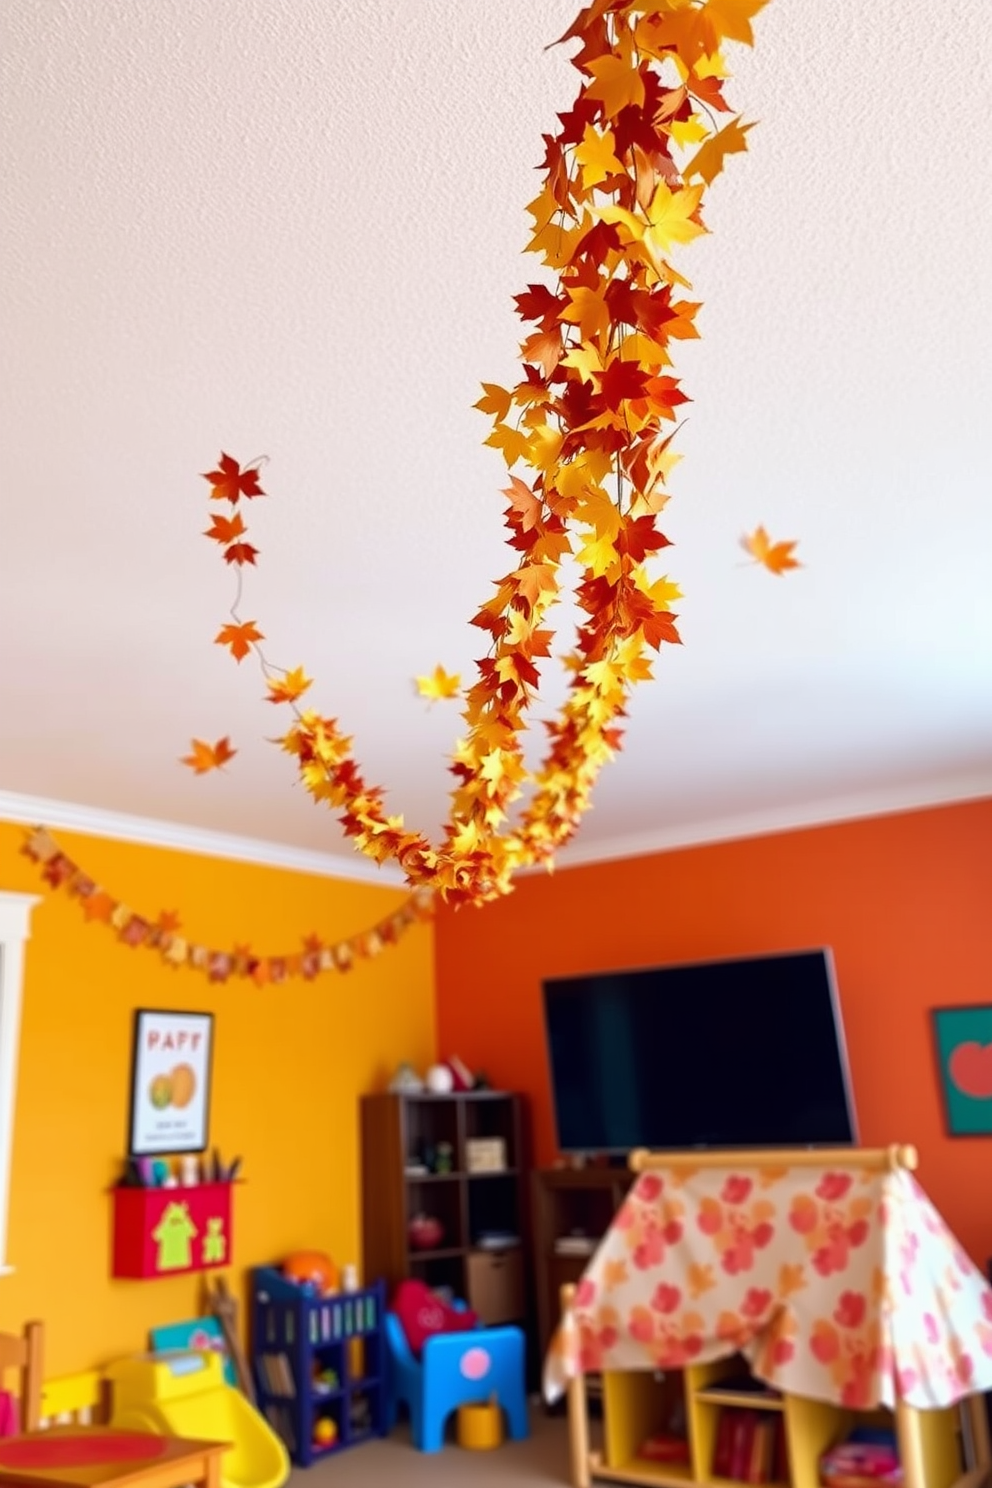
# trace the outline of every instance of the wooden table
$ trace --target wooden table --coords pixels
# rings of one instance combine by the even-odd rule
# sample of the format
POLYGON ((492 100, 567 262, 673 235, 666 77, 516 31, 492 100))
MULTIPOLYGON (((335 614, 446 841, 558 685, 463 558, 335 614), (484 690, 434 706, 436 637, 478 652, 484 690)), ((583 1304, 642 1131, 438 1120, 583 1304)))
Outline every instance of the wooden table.
POLYGON ((221 1459, 231 1444, 153 1435, 98 1426, 62 1426, 0 1440, 0 1485, 18 1485, 22 1488, 132 1488, 180 1488, 187 1484, 221 1488, 221 1459))

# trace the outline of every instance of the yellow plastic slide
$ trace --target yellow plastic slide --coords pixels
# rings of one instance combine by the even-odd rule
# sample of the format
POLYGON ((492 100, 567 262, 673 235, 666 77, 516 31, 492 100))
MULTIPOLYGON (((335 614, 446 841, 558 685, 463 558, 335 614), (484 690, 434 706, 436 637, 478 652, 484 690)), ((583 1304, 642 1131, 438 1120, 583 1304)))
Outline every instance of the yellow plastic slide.
POLYGON ((201 1440, 231 1442, 230 1450, 222 1458, 223 1488, 281 1488, 289 1476, 290 1464, 285 1446, 263 1417, 239 1391, 224 1382, 221 1356, 212 1353, 192 1351, 141 1356, 116 1362, 105 1371, 112 1387, 111 1425, 123 1429, 201 1440))

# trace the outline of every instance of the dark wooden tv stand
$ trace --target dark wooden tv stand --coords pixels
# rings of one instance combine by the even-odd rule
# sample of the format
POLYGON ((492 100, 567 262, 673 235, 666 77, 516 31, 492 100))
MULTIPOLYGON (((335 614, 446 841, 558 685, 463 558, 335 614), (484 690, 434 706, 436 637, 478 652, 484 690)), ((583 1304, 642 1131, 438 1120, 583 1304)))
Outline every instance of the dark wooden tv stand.
POLYGON ((626 1166, 596 1164, 580 1167, 559 1167, 535 1170, 532 1176, 533 1261, 540 1351, 543 1360, 560 1316, 560 1286, 578 1281, 600 1239, 604 1235, 635 1177, 626 1166), (588 1244, 582 1249, 578 1243, 583 1237, 588 1244))

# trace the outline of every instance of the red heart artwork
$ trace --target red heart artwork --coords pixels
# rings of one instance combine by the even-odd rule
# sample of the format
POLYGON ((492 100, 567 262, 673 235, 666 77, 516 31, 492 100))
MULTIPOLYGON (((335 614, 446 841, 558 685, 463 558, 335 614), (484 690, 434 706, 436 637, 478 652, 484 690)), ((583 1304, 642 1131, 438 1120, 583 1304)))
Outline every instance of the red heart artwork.
POLYGON ((964 1094, 976 1099, 992 1099, 992 1044, 984 1045, 971 1041, 958 1045, 952 1052, 948 1061, 948 1070, 953 1084, 964 1094))

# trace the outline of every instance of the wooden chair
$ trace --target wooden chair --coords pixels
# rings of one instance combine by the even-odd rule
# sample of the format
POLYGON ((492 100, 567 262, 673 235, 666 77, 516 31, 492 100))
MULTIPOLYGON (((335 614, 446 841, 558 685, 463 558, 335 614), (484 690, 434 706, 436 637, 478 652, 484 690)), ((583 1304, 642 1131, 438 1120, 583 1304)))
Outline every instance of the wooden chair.
POLYGON ((20 1411, 20 1427, 22 1431, 39 1429, 41 1422, 41 1408, 44 1340, 44 1325, 39 1320, 26 1324, 22 1336, 0 1333, 0 1388, 3 1384, 6 1371, 16 1370, 19 1374, 18 1394, 20 1411))

